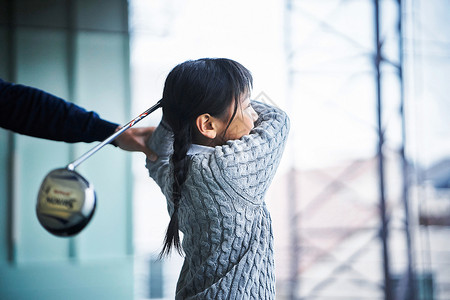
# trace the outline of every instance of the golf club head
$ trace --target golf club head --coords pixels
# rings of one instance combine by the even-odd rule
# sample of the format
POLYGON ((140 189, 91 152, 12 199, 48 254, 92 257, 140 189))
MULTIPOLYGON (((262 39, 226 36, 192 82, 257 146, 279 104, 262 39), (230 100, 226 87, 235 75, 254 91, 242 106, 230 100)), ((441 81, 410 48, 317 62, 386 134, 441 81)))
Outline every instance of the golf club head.
POLYGON ((85 178, 75 171, 64 168, 53 170, 45 177, 40 187, 37 200, 36 212, 40 224, 49 232, 57 236, 66 237, 75 235, 81 231, 90 221, 95 211, 96 205, 96 195, 93 187, 85 178))

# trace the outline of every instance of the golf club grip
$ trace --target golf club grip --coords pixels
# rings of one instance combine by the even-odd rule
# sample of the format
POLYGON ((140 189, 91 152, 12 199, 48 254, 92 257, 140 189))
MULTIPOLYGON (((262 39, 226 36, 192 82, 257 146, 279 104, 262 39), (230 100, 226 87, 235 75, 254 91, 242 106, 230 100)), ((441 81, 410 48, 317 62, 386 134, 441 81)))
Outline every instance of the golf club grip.
POLYGON ((125 131, 133 126, 141 120, 153 112, 157 109, 161 107, 161 100, 154 105, 126 124, 124 125, 117 131, 99 144, 94 147, 85 153, 66 167, 69 170, 73 171, 77 166, 83 162, 88 158, 106 145, 110 143, 114 140, 125 131))

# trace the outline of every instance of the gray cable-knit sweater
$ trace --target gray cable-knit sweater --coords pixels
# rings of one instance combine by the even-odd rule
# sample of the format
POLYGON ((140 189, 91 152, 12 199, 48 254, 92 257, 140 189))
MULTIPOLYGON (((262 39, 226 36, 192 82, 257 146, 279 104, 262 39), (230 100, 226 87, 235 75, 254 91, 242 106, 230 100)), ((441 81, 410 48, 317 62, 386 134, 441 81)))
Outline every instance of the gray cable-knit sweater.
MULTIPOLYGON (((279 109, 253 101, 252 104, 259 117, 252 132, 238 140, 228 141, 224 146, 208 147, 195 147, 189 151, 190 165, 187 178, 182 187, 182 196, 179 208, 179 227, 183 235, 182 247, 185 253, 185 259, 177 285, 176 299, 275 299, 275 282, 271 218, 264 201, 264 197, 280 161, 289 129, 289 121, 287 115, 279 109)), ((148 160, 146 165, 150 175, 157 183, 168 200, 168 209, 171 216, 173 209, 171 200, 172 175, 169 160, 172 150, 172 135, 167 126, 162 123, 156 129, 148 143, 149 147, 158 154, 158 160, 154 162, 148 160)))

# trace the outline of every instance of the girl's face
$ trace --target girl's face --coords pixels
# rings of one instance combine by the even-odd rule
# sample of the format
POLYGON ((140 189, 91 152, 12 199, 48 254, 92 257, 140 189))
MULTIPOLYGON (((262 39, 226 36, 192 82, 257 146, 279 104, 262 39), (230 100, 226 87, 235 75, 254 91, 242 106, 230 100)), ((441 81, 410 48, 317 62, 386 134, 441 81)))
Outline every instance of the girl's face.
MULTIPOLYGON (((226 129, 225 135, 221 134, 217 136, 224 139, 224 141, 240 139, 243 135, 248 135, 254 127, 254 123, 258 119, 258 115, 252 107, 249 95, 246 92, 241 98, 238 105, 236 113, 228 128, 227 127, 229 121, 225 122, 222 125, 224 132, 226 129)), ((229 108, 229 119, 232 115, 234 110, 234 102, 229 108)))

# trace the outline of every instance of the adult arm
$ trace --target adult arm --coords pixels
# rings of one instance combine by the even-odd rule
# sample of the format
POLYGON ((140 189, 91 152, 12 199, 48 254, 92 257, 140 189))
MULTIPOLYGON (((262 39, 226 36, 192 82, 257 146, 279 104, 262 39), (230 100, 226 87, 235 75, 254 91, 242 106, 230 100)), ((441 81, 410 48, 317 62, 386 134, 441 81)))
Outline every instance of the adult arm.
POLYGON ((102 141, 115 132, 118 125, 114 123, 101 119, 97 113, 91 111, 89 112, 78 106, 53 95, 32 87, 16 84, 6 82, 0 79, 0 127, 22 134, 42 138, 59 141, 72 142, 85 142, 102 141))

